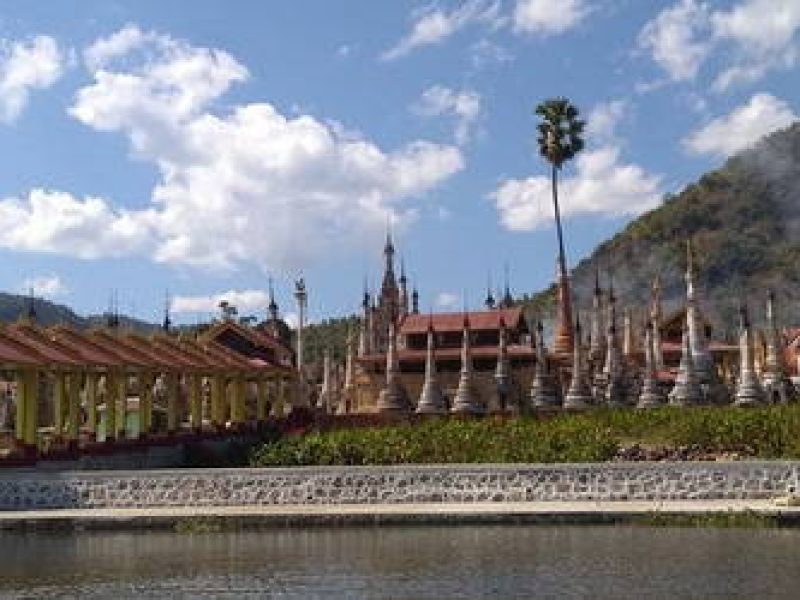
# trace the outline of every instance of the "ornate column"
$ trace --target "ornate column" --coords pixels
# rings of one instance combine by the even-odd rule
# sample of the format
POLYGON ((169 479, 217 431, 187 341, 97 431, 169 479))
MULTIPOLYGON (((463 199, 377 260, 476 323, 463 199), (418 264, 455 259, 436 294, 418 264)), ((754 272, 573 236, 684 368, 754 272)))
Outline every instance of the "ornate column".
POLYGON ((400 374, 399 359, 397 353, 397 344, 395 327, 394 323, 389 323, 387 359, 386 370, 386 386, 380 393, 376 404, 376 408, 379 413, 406 412, 409 408, 409 403, 407 393, 400 379, 400 374))
POLYGON ((570 411, 582 411, 590 408, 593 402, 593 398, 592 393, 584 372, 584 363, 582 349, 582 342, 581 327, 579 319, 576 319, 572 367, 572 375, 570 385, 564 399, 564 409, 570 411))
POLYGON ((67 420, 66 435, 68 448, 77 450, 79 439, 80 411, 80 382, 81 376, 79 372, 73 372, 66 375, 65 386, 67 405, 67 420))
POLYGON ((295 297, 297 302, 298 310, 297 343, 297 352, 296 356, 297 364, 297 373, 296 388, 294 402, 299 406, 304 407, 308 406, 308 396, 304 370, 304 358, 303 335, 307 305, 307 291, 304 281, 301 277, 295 284, 295 297))
POLYGON ((461 369, 459 381, 456 393, 454 397, 451 412, 455 413, 470 414, 481 414, 485 412, 485 408, 475 395, 473 387, 473 369, 470 338, 471 334, 469 320, 465 313, 462 339, 461 362, 461 369))
POLYGON ((427 336, 427 349, 426 356, 425 377, 416 410, 420 414, 447 414, 447 404, 438 382, 436 371, 435 352, 435 334, 432 319, 429 322, 427 336))
POLYGON ((638 408, 648 408, 660 406, 664 404, 666 400, 659 387, 656 376, 656 367, 654 353, 654 338, 653 334, 654 328, 652 323, 647 323, 645 330, 645 364, 641 389, 637 405, 638 408))
POLYGON ((669 404, 679 406, 697 405, 703 403, 703 394, 694 368, 693 355, 691 348, 689 338, 688 327, 686 324, 683 329, 682 340, 682 353, 679 368, 674 387, 669 395, 669 404))
POLYGON ((740 371, 735 396, 734 405, 746 407, 759 405, 764 402, 764 391, 755 372, 754 368, 753 345, 749 320, 746 308, 743 305, 740 309, 740 338, 739 342, 740 358, 740 371))
POLYGON ((553 381, 548 368, 548 360, 544 342, 544 335, 542 322, 537 322, 537 332, 535 337, 536 351, 536 360, 533 380, 532 381, 530 395, 532 406, 536 411, 547 412, 560 410, 562 406, 560 391, 553 381))
POLYGON ((86 424, 87 430, 91 435, 96 437, 97 431, 97 388, 98 374, 95 372, 87 372, 85 386, 85 398, 86 424))

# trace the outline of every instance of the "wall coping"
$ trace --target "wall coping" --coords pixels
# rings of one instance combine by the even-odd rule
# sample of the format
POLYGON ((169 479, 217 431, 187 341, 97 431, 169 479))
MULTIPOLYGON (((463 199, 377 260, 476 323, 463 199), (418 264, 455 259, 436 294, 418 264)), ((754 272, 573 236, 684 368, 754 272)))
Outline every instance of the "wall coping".
POLYGON ((371 473, 446 472, 475 473, 489 471, 502 472, 525 471, 564 471, 593 470, 639 471, 688 470, 703 469, 734 470, 757 468, 800 468, 800 460, 743 460, 739 461, 651 461, 572 463, 505 463, 501 464, 485 463, 477 464, 465 463, 349 466, 254 467, 156 469, 142 470, 98 470, 46 471, 27 468, 0 470, 0 481, 37 479, 46 480, 129 478, 155 478, 221 476, 318 475, 348 473, 367 474, 371 473))

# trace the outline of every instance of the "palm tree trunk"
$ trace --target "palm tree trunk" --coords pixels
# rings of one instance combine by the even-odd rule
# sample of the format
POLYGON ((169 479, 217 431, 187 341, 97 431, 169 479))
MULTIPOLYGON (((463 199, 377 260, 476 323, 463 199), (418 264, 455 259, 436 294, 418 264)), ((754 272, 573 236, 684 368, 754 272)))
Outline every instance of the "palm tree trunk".
POLYGON ((566 274, 566 264, 561 223, 560 212, 558 200, 557 177, 557 167, 552 164, 552 188, 554 209, 557 233, 559 249, 559 263, 560 275, 563 276, 566 274))

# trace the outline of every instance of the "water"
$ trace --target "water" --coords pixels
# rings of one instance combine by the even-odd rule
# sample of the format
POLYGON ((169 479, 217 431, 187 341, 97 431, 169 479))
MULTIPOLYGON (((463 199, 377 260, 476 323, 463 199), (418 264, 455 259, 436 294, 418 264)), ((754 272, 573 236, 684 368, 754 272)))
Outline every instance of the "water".
POLYGON ((476 598, 657 599, 722 598, 794 599, 800 596, 800 531, 771 529, 691 529, 630 527, 505 526, 417 527, 322 529, 285 529, 224 533, 190 534, 159 533, 0 534, 0 598, 240 598, 469 599, 476 598))

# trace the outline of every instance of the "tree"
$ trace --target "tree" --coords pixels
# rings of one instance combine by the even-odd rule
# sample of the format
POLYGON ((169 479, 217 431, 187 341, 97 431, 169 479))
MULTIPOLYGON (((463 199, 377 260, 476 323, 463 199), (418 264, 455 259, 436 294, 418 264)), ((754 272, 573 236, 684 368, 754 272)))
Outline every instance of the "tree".
POLYGON ((562 276, 566 274, 566 263, 558 197, 558 173, 565 162, 570 160, 584 148, 582 136, 585 124, 579 117, 579 111, 568 99, 562 97, 546 100, 536 107, 535 114, 542 118, 537 127, 538 131, 538 141, 540 153, 551 165, 552 193, 559 248, 559 269, 562 276))
POLYGON ((558 261, 558 324, 553 346, 554 353, 568 360, 571 358, 574 344, 571 311, 571 298, 567 276, 566 261, 558 200, 558 173, 565 162, 571 160, 584 146, 582 135, 585 123, 578 118, 578 109, 565 98, 556 98, 544 101, 536 107, 535 113, 542 118, 537 127, 540 153, 551 165, 552 187, 553 201, 559 248, 558 261))

